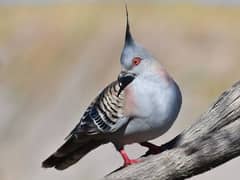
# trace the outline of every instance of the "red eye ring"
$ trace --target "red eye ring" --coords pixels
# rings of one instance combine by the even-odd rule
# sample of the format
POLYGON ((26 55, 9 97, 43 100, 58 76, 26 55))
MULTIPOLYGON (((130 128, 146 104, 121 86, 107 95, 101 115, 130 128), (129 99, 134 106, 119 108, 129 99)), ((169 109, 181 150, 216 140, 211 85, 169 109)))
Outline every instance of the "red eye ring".
POLYGON ((136 66, 140 64, 142 59, 139 57, 134 57, 132 61, 132 64, 136 66))

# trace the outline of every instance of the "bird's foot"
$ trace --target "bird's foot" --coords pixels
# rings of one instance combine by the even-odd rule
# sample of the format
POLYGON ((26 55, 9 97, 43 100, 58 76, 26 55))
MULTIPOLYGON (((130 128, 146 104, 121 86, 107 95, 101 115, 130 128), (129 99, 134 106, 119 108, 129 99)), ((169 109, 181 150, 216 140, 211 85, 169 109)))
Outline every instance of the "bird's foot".
POLYGON ((139 162, 139 160, 135 159, 130 159, 124 149, 122 149, 121 148, 120 153, 124 161, 124 163, 123 167, 126 167, 130 165, 135 164, 139 162))
POLYGON ((136 159, 129 159, 125 161, 123 167, 126 167, 133 164, 139 163, 140 161, 136 159))
POLYGON ((142 156, 145 157, 149 155, 152 155, 161 153, 163 150, 161 146, 158 146, 148 142, 144 142, 139 144, 141 145, 148 148, 148 151, 142 156))
POLYGON ((120 170, 125 168, 129 166, 140 162, 140 160, 136 159, 128 159, 126 162, 124 159, 124 164, 122 166, 108 174, 109 175, 116 172, 120 171, 120 170))

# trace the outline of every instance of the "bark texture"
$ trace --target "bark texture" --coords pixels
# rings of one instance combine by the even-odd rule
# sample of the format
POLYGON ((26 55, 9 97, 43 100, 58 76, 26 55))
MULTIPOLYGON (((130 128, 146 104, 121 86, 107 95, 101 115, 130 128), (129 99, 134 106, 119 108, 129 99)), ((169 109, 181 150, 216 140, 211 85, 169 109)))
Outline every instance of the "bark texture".
POLYGON ((209 109, 207 112, 203 113, 199 119, 195 123, 169 142, 163 145, 162 146, 163 152, 159 154, 149 156, 142 158, 142 162, 112 173, 104 178, 106 180, 137 180, 141 179, 148 180, 175 180, 188 178, 198 174, 202 173, 222 164, 240 155, 240 80, 228 90, 223 93, 218 99, 209 109))

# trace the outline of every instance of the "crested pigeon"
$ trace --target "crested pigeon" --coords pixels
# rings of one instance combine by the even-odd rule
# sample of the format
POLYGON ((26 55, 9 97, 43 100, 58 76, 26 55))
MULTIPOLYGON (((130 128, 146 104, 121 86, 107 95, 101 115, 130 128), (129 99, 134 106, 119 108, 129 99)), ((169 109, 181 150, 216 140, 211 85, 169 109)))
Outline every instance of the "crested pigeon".
POLYGON ((92 150, 103 144, 110 142, 114 144, 116 148, 120 153, 124 161, 124 167, 139 161, 130 159, 124 149, 124 145, 134 143, 138 143, 141 145, 149 148, 149 152, 158 150, 158 146, 152 144, 148 141, 158 137, 165 133, 172 125, 177 117, 181 107, 182 101, 181 92, 178 85, 159 62, 144 48, 134 40, 131 34, 128 17, 128 11, 126 5, 126 12, 127 22, 126 28, 125 41, 120 60, 122 68, 117 80, 108 85, 95 99, 86 110, 79 122, 67 137, 65 143, 54 153, 41 163, 43 168, 50 168, 54 167, 58 170, 63 170, 76 163, 84 156, 92 150))

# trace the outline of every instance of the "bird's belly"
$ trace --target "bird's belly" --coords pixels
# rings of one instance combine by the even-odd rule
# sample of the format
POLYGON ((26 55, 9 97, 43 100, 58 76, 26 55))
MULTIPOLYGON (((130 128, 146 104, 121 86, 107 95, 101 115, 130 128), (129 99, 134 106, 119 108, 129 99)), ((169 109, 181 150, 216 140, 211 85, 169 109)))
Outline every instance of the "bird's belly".
POLYGON ((125 144, 136 143, 142 142, 157 138, 166 132, 171 127, 175 120, 178 114, 181 104, 180 95, 176 90, 161 91, 157 88, 153 88, 148 91, 146 90, 138 93, 138 100, 135 101, 136 116, 132 119, 131 119, 122 132, 122 138, 120 138, 121 144, 125 144))
POLYGON ((156 127, 155 123, 154 125, 155 121, 151 121, 151 119, 149 119, 135 118, 131 120, 123 130, 121 134, 120 142, 118 143, 123 144, 127 144, 143 142, 154 139, 162 135, 163 134, 171 127, 172 123, 164 122, 160 122, 156 127))

